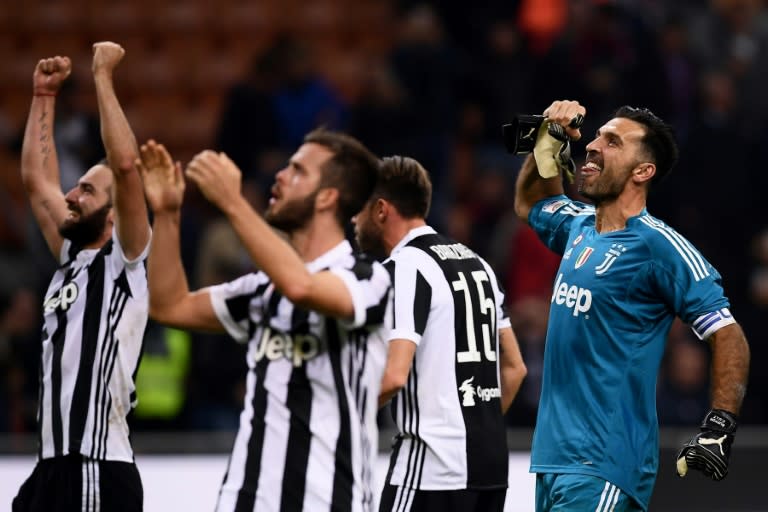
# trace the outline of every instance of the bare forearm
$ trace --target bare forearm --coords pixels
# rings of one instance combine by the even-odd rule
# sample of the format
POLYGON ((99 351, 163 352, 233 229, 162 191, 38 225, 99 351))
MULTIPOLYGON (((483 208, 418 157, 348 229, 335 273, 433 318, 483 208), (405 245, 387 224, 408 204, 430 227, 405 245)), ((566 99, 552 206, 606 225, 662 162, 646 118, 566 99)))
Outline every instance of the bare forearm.
POLYGON ((750 353, 747 341, 742 330, 738 324, 733 324, 716 331, 710 339, 710 343, 712 347, 712 366, 711 370, 712 388, 712 408, 725 410, 737 414, 739 413, 746 390, 749 369, 750 353))
POLYGON ((60 181, 57 155, 53 138, 55 96, 35 96, 33 98, 24 134, 21 159, 21 170, 23 182, 29 192, 38 191, 42 185, 53 185, 60 188, 60 181))
POLYGON ((519 218, 526 222, 528 221, 528 215, 533 205, 542 199, 564 193, 564 189, 562 184, 562 180, 560 176, 548 179, 542 178, 538 173, 536 163, 533 154, 529 154, 526 158, 520 170, 516 181, 515 192, 515 211, 519 218))
POLYGON ((526 373, 526 368, 509 368, 502 371, 500 375, 501 381, 501 400, 502 414, 505 414, 511 406, 520 388, 526 373))
POLYGON ((144 251, 149 240, 150 233, 147 210, 140 178, 134 164, 138 154, 136 139, 116 96, 110 72, 104 70, 94 73, 99 110, 101 134, 110 167, 115 175, 115 189, 114 198, 116 217, 116 227, 124 252, 129 259, 134 259, 144 251))
POLYGON ((138 149, 135 136, 120 105, 115 92, 111 72, 105 71, 97 71, 94 75, 98 104, 102 139, 109 164, 114 171, 133 171, 134 162, 138 155, 138 149))
POLYGON ((185 297, 189 291, 188 281, 182 263, 180 249, 180 212, 156 214, 153 227, 154 231, 148 261, 148 277, 150 304, 150 311, 153 317, 162 322, 169 311, 185 297))
POLYGON ((523 360, 516 336, 511 327, 506 327, 499 330, 500 383, 501 389, 501 405, 503 414, 507 412, 518 392, 523 380, 527 374, 527 368, 523 360))
POLYGON ((311 277, 298 254, 291 245, 278 235, 253 209, 241 195, 236 200, 231 202, 224 210, 235 231, 257 267, 269 275, 276 287, 286 296, 293 299, 305 296, 311 284, 311 277))
POLYGON ((403 385, 399 382, 387 377, 386 372, 382 382, 378 400, 378 404, 379 408, 383 407, 387 403, 402 389, 403 385))

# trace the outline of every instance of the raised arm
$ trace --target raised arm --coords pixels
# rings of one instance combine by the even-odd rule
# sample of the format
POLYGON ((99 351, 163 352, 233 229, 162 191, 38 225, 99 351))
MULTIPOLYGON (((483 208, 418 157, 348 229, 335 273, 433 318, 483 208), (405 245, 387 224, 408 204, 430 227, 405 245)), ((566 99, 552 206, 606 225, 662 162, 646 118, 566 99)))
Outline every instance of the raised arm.
POLYGON ((544 198, 564 193, 561 176, 546 179, 541 177, 538 173, 536 163, 533 154, 529 154, 526 158, 518 174, 515 187, 515 198, 514 202, 515 212, 520 219, 527 223, 530 211, 535 204, 544 198))
POLYGON ((501 405, 503 414, 507 412, 519 390, 523 380, 527 373, 527 369, 524 363, 514 331, 510 327, 506 327, 499 330, 500 375, 501 395, 501 405))
POLYGON ((153 233, 148 260, 148 279, 150 303, 150 316, 158 322, 178 328, 221 332, 225 331, 214 311, 207 289, 190 292, 180 253, 180 217, 185 185, 180 164, 174 163, 164 147, 151 140, 140 149, 141 159, 136 161, 136 167, 141 175, 146 196, 154 215, 153 233))
POLYGON ((53 136, 53 130, 55 99, 61 85, 71 72, 70 58, 57 56, 52 58, 42 59, 37 63, 33 76, 33 97, 24 135, 21 159, 21 170, 22 180, 31 205, 31 209, 50 250, 58 262, 63 239, 57 230, 68 214, 68 210, 61 187, 58 162, 53 136))
POLYGON ((204 151, 195 157, 188 167, 186 173, 198 186, 208 200, 224 212, 257 267, 267 274, 280 292, 296 305, 338 318, 350 319, 354 318, 354 304, 348 288, 341 278, 329 271, 310 273, 296 251, 269 226, 253 209, 240 192, 241 172, 226 155, 209 151, 204 151))
POLYGON ((150 237, 150 230, 146 206, 143 193, 141 179, 134 165, 138 152, 136 140, 115 93, 113 82, 113 71, 125 54, 123 47, 111 42, 101 42, 93 44, 93 58, 92 67, 99 109, 101 134, 109 166, 112 170, 115 181, 114 201, 115 227, 125 256, 129 259, 135 259, 145 250, 150 237))
MULTIPOLYGON (((515 212, 520 219, 527 222, 531 208, 539 201, 545 198, 564 193, 561 174, 550 178, 543 178, 539 173, 534 154, 530 153, 527 157, 520 170, 516 181, 515 192, 515 212)), ((553 102, 543 113, 547 122, 562 125, 571 140, 579 140, 581 136, 580 129, 569 126, 578 115, 584 116, 587 110, 577 102, 565 100, 553 102)), ((545 133, 541 133, 536 144, 538 149, 543 142, 541 137, 548 137, 545 133)), ((551 157, 555 146, 551 146, 544 153, 549 152, 551 157)))

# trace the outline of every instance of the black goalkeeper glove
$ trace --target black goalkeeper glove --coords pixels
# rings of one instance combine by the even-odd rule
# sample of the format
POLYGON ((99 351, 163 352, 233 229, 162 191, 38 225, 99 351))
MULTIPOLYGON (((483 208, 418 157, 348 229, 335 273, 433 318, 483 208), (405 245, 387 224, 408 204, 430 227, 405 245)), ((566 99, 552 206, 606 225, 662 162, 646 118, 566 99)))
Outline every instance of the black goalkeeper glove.
POLYGON ((706 416, 701 426, 701 432, 695 436, 682 448, 677 457, 677 472, 680 477, 684 477, 687 473, 689 468, 701 471, 715 481, 721 480, 727 476, 730 451, 734 438, 734 434, 737 428, 737 421, 734 415, 726 411, 718 409, 712 409, 706 416))

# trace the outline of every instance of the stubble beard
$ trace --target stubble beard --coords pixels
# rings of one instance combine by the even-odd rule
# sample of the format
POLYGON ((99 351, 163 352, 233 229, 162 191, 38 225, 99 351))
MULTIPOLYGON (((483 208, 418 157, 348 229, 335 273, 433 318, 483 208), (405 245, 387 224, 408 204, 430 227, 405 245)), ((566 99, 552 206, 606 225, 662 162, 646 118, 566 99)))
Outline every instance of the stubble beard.
POLYGON ((617 199, 621 193, 624 187, 624 183, 620 183, 615 179, 610 179, 601 173, 594 182, 590 186, 586 186, 584 178, 581 179, 578 189, 578 192, 598 206, 604 203, 613 201, 617 199))
POLYGON ((357 226, 358 228, 356 238, 357 243, 360 250, 379 261, 386 259, 388 255, 383 243, 383 234, 381 229, 370 221, 357 226))

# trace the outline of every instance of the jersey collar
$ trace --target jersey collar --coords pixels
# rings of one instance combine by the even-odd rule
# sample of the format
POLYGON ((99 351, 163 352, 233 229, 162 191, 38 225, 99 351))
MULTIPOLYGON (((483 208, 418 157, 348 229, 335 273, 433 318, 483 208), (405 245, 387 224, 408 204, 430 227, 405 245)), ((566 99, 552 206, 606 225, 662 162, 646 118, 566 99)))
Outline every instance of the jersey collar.
POLYGON ((428 225, 424 225, 411 229, 401 240, 393 249, 390 255, 391 256, 398 252, 407 244, 412 240, 420 236, 431 234, 435 234, 436 232, 432 227, 428 225))
POLYGON ((348 240, 344 239, 339 244, 317 258, 305 264, 307 268, 310 272, 315 272, 330 267, 335 263, 348 254, 352 253, 352 247, 348 240))

